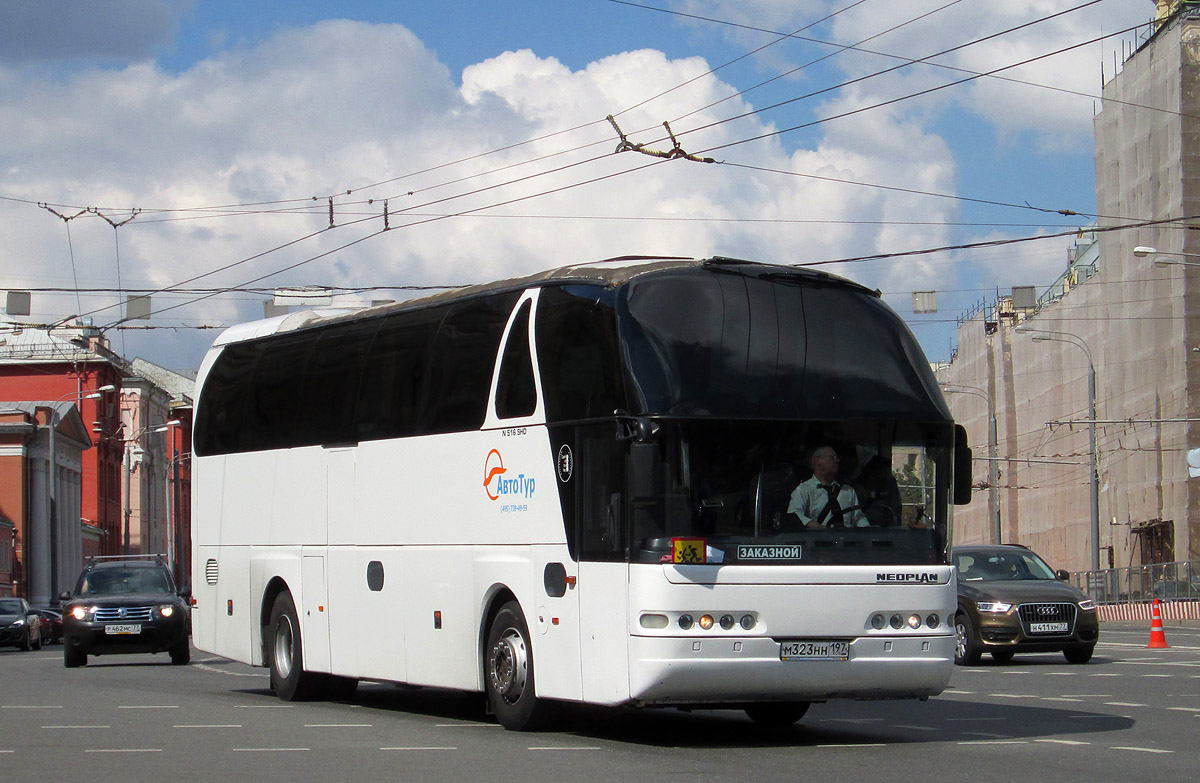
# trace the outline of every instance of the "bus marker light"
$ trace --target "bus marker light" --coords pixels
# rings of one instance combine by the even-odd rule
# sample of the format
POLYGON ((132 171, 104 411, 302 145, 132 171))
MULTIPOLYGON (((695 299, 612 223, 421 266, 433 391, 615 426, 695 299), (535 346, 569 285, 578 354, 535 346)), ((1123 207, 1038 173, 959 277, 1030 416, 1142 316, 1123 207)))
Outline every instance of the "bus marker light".
POLYGON ((233 600, 229 599, 227 602, 227 616, 233 616, 234 611, 233 610, 233 600))
POLYGON ((704 630, 708 630, 712 628, 714 624, 714 618, 710 615, 705 614, 699 620, 699 626, 704 630))
POLYGON ((556 617, 552 617, 551 620, 551 624, 556 626, 560 624, 560 618, 556 617))

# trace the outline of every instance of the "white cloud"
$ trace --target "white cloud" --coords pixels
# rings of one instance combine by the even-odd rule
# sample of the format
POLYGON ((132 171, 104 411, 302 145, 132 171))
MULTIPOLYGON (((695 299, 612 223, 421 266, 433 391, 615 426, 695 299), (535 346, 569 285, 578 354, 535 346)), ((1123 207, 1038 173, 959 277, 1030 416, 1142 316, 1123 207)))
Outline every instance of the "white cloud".
MULTIPOLYGON (((668 150, 661 123, 733 94, 735 88, 706 73, 711 64, 699 58, 670 59, 654 49, 614 54, 577 71, 529 51, 507 52, 465 69, 460 86, 431 52, 404 27, 339 21, 283 31, 255 46, 222 53, 177 75, 143 63, 117 70, 89 70, 54 81, 0 71, 0 171, 6 172, 2 196, 94 207, 117 219, 140 207, 138 218, 117 232, 124 285, 161 287, 283 245, 329 226, 327 202, 310 198, 337 192, 334 230, 205 279, 196 286, 230 286, 330 253, 260 284, 390 285, 470 283, 626 253, 720 254, 791 263, 935 245, 947 241, 947 229, 936 226, 882 226, 881 221, 947 221, 958 211, 954 202, 876 188, 614 151, 617 139, 604 117, 612 112, 632 141, 668 150), (286 200, 253 213, 155 211, 286 200), (357 226, 346 224, 381 214, 387 198, 392 232, 339 250, 380 227, 379 219, 357 226), (534 196, 475 215, 414 225, 432 217, 534 196), (696 81, 628 112, 618 112, 697 77, 696 81), (466 192, 507 182, 504 186, 469 196, 466 192)), ((923 114, 888 108, 831 124, 809 143, 770 138, 713 152, 718 159, 804 174, 938 192, 954 192, 958 170, 947 142, 926 128, 923 114)), ((0 221, 8 238, 0 250, 0 287, 73 280, 63 222, 31 203, 0 202, 0 221)), ((775 127, 757 116, 694 130, 752 107, 737 98, 671 124, 686 151, 699 151, 770 133, 775 127)), ((110 225, 86 214, 70 224, 80 286, 115 286, 116 245, 110 225)), ((259 297, 219 297, 171 312, 164 322, 227 322, 260 316, 259 297)), ((946 272, 919 261, 841 269, 871 286, 916 285, 946 272)), ((129 338, 129 345, 168 365, 181 363, 153 355, 168 348, 195 364, 213 333, 129 338)), ((79 310, 72 297, 36 297, 34 308, 50 321, 79 310)), ((821 110, 831 113, 876 97, 864 88, 828 101, 821 110)), ((162 297, 155 309, 179 301, 162 297)))

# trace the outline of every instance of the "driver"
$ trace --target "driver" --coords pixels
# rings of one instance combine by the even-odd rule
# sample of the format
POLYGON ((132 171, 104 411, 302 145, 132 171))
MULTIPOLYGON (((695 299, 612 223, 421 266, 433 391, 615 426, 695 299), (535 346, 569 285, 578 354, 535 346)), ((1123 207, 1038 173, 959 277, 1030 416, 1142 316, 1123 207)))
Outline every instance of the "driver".
POLYGON ((807 529, 815 529, 829 527, 864 527, 870 524, 862 512, 856 492, 851 485, 838 477, 839 459, 835 449, 829 446, 822 446, 813 451, 812 462, 813 476, 799 485, 791 495, 787 512, 795 515, 807 529))

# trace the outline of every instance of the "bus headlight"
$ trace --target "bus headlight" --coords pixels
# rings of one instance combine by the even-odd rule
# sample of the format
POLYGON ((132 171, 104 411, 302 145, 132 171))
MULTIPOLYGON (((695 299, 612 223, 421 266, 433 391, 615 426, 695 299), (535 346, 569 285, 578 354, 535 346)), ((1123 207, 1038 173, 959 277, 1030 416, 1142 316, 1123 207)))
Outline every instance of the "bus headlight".
POLYGON ((752 630, 756 626, 757 620, 753 615, 748 614, 741 616, 739 623, 742 629, 748 631, 752 630))
POLYGON ((940 623, 940 617, 936 614, 931 614, 926 617, 926 624, 930 629, 934 629, 938 627, 940 623))
POLYGON ((921 619, 919 615, 915 614, 912 614, 907 617, 906 622, 909 628, 916 629, 920 627, 921 623, 921 619))
POLYGON ((677 623, 682 630, 690 630, 694 624, 694 618, 688 614, 683 614, 679 616, 677 623))
POLYGON ((887 620, 883 614, 876 613, 871 618, 871 625, 874 630, 883 630, 887 624, 887 620))
POLYGON ((712 628, 714 624, 714 618, 710 615, 706 614, 701 616, 698 622, 701 629, 708 630, 712 628))

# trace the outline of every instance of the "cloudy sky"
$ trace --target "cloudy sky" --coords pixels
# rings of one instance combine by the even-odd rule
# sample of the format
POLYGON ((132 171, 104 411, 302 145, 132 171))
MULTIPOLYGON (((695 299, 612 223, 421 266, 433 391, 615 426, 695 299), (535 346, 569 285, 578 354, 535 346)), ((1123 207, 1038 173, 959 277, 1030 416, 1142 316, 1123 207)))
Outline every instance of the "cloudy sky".
POLYGON ((623 254, 720 255, 791 264, 814 264, 882 290, 936 361, 950 357, 956 315, 1017 285, 1049 286, 1065 267, 1068 239, 1052 238, 995 248, 919 252, 997 239, 1062 234, 1095 219, 1092 123, 1101 90, 1154 12, 1153 0, 508 0, 372 1, 4 0, 0 19, 0 288, 32 291, 31 324, 84 314, 102 327, 120 320, 123 295, 154 290, 152 319, 108 332, 117 350, 175 368, 196 367, 219 327, 261 317, 271 288, 321 284, 359 290, 366 299, 411 297, 403 287, 474 283, 623 254), (667 122, 684 152, 716 163, 619 152, 610 114, 632 145, 668 151, 667 122), (913 315, 912 292, 938 291, 938 314, 913 315))

